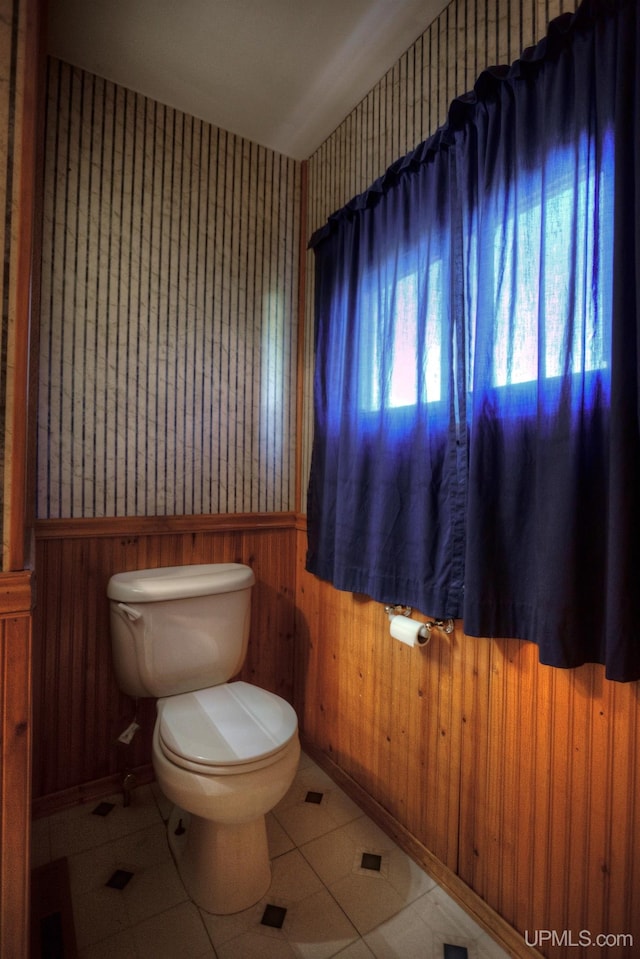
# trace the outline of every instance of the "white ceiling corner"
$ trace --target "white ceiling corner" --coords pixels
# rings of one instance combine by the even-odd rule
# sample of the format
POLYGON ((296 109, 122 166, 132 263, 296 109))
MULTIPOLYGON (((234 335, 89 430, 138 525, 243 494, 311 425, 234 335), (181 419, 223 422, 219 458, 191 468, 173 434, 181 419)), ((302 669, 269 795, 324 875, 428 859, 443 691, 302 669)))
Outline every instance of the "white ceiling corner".
POLYGON ((445 0, 48 0, 48 52, 55 57, 295 159, 307 159, 431 23, 445 5, 445 0))

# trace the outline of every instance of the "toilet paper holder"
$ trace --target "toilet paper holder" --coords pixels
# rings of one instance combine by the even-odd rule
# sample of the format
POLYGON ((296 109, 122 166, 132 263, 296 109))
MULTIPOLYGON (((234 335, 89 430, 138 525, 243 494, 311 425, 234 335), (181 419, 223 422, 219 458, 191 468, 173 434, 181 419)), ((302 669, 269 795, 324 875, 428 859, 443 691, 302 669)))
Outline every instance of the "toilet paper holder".
POLYGON ((412 607, 408 606, 398 605, 385 605, 384 609, 390 620, 394 616, 399 615, 403 615, 409 617, 412 612, 412 607))
MULTIPOLYGON (((454 630, 454 622, 452 618, 445 619, 431 620, 424 623, 420 630, 420 635, 426 638, 430 638, 432 629, 439 629, 450 635, 454 630)), ((412 607, 400 605, 385 605, 384 609, 390 620, 395 616, 402 615, 410 618, 412 611, 412 607)))

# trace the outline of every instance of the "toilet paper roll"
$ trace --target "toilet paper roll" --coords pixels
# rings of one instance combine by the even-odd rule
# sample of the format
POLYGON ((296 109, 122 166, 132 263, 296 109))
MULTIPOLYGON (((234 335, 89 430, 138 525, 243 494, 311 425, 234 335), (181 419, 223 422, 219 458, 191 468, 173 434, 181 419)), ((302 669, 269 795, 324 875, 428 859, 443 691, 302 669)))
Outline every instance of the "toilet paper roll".
POLYGON ((429 639, 429 635, 421 635, 423 624, 418 621, 402 615, 392 616, 390 623, 390 633, 392 637, 412 647, 418 645, 425 645, 429 639))

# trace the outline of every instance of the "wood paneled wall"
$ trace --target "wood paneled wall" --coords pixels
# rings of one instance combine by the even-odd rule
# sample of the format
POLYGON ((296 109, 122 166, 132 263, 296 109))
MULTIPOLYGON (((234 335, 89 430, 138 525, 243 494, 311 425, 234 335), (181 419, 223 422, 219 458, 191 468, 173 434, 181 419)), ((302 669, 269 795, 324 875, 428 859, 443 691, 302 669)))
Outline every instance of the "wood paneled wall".
POLYGON ((0 956, 4 959, 26 959, 28 947, 31 751, 31 573, 24 570, 30 559, 25 541, 28 408, 28 361, 32 298, 35 294, 31 262, 34 227, 38 71, 39 57, 39 5, 36 0, 0 0, 0 243, 3 267, 0 271, 0 529, 2 544, 0 583, 0 956))
POLYGON ((0 574, 0 956, 4 959, 26 959, 28 951, 29 855, 29 839, 31 815, 31 693, 29 681, 31 662, 31 575, 27 573, 0 574))
POLYGON ((39 0, 0 1, 0 246, 4 266, 0 272, 0 531, 2 543, 1 570, 6 571, 22 571, 28 561, 25 539, 25 521, 29 508, 26 488, 29 373, 29 351, 32 299, 36 294, 32 280, 32 253, 34 242, 36 155, 39 74, 39 0))
POLYGON ((422 853, 425 863, 444 885, 461 880, 532 944, 542 929, 556 932, 556 945, 544 940, 539 950, 551 959, 633 959, 640 947, 640 692, 638 685, 607 682, 600 665, 565 671, 539 665, 534 644, 470 638, 458 627, 452 637, 437 632, 427 647, 411 649, 391 638, 383 605, 332 588, 304 571, 305 533, 299 533, 296 636, 297 662, 296 703, 307 739, 379 807, 389 829, 404 832, 422 853), (599 948, 576 944, 582 929, 593 935, 631 935, 634 941, 599 948))
POLYGON ((151 762, 150 741, 156 710, 153 701, 140 701, 138 719, 142 727, 130 748, 115 744, 118 736, 134 718, 135 702, 119 692, 112 669, 106 585, 114 572, 140 568, 208 562, 245 562, 254 568, 257 581, 252 598, 252 624, 248 656, 241 677, 293 700, 295 534, 290 514, 261 516, 206 519, 172 518, 162 521, 47 522, 38 524, 36 550, 39 589, 34 617, 34 793, 36 814, 118 787, 124 768, 143 768, 151 762))

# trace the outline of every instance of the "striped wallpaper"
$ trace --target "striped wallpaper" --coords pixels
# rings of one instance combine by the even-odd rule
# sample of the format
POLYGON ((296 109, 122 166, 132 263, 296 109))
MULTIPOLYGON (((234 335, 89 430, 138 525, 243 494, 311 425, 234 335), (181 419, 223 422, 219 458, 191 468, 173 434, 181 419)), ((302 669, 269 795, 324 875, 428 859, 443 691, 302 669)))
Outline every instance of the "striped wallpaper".
MULTIPOLYGON (((526 48, 545 36, 548 22, 563 12, 575 10, 576 0, 453 0, 440 15, 382 78, 308 161, 308 215, 305 231, 307 237, 324 224, 329 216, 378 178, 392 162, 407 153, 432 134, 445 122, 449 105, 454 98, 471 89, 479 73, 487 66, 512 62, 526 48)), ((309 469, 312 439, 313 311, 313 254, 308 252, 306 264, 307 277, 305 314, 307 318, 304 348, 303 414, 302 419, 301 456, 304 490, 309 469)))
POLYGON ((55 60, 48 61, 40 350, 37 513, 39 518, 170 515, 278 511, 295 507, 295 402, 300 164, 151 100, 55 60))

